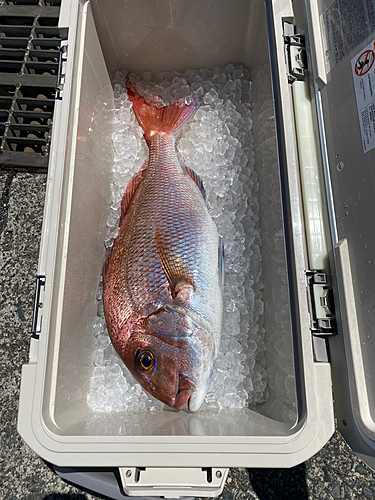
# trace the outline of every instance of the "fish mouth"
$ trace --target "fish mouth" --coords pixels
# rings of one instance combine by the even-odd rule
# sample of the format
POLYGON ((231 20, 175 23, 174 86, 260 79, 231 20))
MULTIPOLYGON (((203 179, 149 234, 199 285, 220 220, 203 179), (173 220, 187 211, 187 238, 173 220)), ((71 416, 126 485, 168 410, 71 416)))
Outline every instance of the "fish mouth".
POLYGON ((195 384, 190 380, 186 378, 180 378, 179 384, 173 406, 174 409, 179 410, 188 402, 191 396, 193 389, 195 389, 195 384))

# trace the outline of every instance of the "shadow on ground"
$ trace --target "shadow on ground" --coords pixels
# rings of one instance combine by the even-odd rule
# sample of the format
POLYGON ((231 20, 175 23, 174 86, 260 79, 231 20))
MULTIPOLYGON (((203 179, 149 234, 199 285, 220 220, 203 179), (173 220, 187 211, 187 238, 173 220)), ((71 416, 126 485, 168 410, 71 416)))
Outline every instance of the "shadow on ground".
MULTIPOLYGON (((43 497, 43 500, 87 500, 92 498, 106 500, 111 500, 110 497, 104 496, 83 487, 79 487, 82 491, 82 493, 52 493, 47 495, 43 497), (87 493, 88 495, 84 494, 87 493)), ((72 483, 64 480, 65 484, 75 487, 72 483)))
POLYGON ((70 494, 63 494, 57 493, 55 494, 49 494, 44 497, 43 500, 87 500, 87 496, 82 494, 74 494, 76 493, 70 494))
POLYGON ((308 493, 306 481, 306 472, 305 465, 302 464, 290 469, 248 469, 249 480, 254 491, 261 500, 308 500, 308 493))

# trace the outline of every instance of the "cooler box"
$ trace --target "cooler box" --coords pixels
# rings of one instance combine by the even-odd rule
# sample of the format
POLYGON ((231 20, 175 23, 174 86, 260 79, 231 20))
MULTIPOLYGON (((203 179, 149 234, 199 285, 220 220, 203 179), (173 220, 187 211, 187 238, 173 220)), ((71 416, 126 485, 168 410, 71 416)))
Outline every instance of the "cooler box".
POLYGON ((23 366, 17 429, 26 443, 64 478, 116 499, 126 495, 175 497, 182 496, 216 496, 222 491, 229 467, 292 467, 308 459, 322 448, 334 431, 332 382, 339 427, 352 449, 369 465, 375 469, 375 334, 375 265, 374 198, 375 190, 373 138, 375 134, 370 90, 375 66, 372 24, 341 23, 338 31, 336 19, 353 18, 366 7, 358 2, 339 3, 331 0, 255 0, 167 2, 163 0, 88 0, 63 0, 59 24, 67 36, 63 41, 54 120, 29 363, 23 366), (295 367, 291 386, 283 389, 284 377, 275 361, 279 347, 266 336, 279 328, 271 286, 264 288, 265 363, 273 367, 272 377, 283 381, 280 387, 271 384, 266 402, 241 409, 197 412, 142 411, 95 415, 87 403, 95 342, 90 326, 97 310, 96 292, 104 256, 105 211, 110 188, 107 174, 114 162, 110 114, 102 111, 113 108, 113 80, 117 71, 125 68, 137 73, 224 66, 229 63, 241 63, 250 69, 253 95, 261 95, 262 87, 273 88, 275 119, 268 120, 278 147, 278 168, 274 173, 269 168, 270 159, 261 157, 263 101, 253 103, 253 138, 260 193, 260 222, 263 238, 262 263, 267 282, 278 286, 268 236, 266 191, 269 181, 261 183, 265 175, 279 184, 280 238, 283 254, 279 267, 287 269, 288 311, 286 324, 291 336, 281 355, 295 367), (281 410, 284 389, 291 411, 281 410))

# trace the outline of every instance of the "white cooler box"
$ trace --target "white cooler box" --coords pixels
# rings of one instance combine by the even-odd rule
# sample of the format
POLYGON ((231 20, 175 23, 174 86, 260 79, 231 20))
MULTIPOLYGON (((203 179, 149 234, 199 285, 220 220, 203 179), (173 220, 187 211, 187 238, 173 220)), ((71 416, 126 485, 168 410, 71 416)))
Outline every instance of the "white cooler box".
MULTIPOLYGON (((354 85, 355 76, 371 83, 374 52, 369 46, 375 36, 349 25, 338 34, 331 25, 339 3, 328 0, 255 0, 167 2, 163 0, 88 0, 63 0, 59 24, 69 32, 62 44, 62 61, 56 102, 39 265, 39 272, 29 364, 23 365, 18 423, 18 430, 25 442, 41 457, 55 466, 57 473, 75 483, 117 499, 126 495, 151 496, 215 496, 222 490, 229 467, 291 467, 308 459, 322 448, 334 431, 332 381, 339 427, 353 450, 368 464, 375 469, 375 288, 375 230, 375 184, 371 121, 363 142, 354 85), (96 291, 104 256, 105 209, 109 193, 108 175, 113 161, 111 121, 91 120, 104 104, 113 103, 112 83, 116 71, 125 68, 138 73, 222 66, 230 62, 244 64, 251 72, 254 90, 261 67, 272 78, 279 159, 279 172, 290 308, 291 358, 294 362, 296 387, 295 418, 278 417, 269 410, 281 395, 270 389, 268 402, 249 408, 190 414, 183 412, 159 411, 120 412, 95 419, 87 401, 93 367, 94 336, 88 326, 96 311, 96 291)), ((264 329, 275 328, 275 317, 270 290, 265 289, 264 329)), ((267 272, 270 255, 262 253, 263 271, 267 272)), ((254 115, 254 142, 260 120, 254 115)), ((262 163, 256 158, 261 185, 262 163)), ((260 201, 260 222, 265 207, 260 201)))

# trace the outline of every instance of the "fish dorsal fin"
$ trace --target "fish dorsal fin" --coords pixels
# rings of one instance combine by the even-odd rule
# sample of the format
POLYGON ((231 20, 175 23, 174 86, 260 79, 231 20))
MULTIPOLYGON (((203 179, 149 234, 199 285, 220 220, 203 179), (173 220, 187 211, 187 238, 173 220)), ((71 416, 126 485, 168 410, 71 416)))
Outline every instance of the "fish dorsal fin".
POLYGON ((219 282, 219 286, 223 289, 224 285, 225 265, 225 258, 224 245, 222 237, 220 235, 219 239, 218 254, 218 262, 219 282))
MULTIPOLYGON (((122 199, 121 206, 121 213, 119 223, 120 227, 129 205, 133 197, 135 192, 144 178, 146 174, 147 170, 147 161, 142 166, 140 170, 132 177, 128 184, 125 192, 122 199)), ((112 246, 106 257, 104 261, 102 273, 103 279, 103 283, 105 282, 105 278, 111 256, 112 255, 113 245, 112 246)))
POLYGON ((105 282, 106 275, 107 269, 108 271, 109 262, 111 258, 113 246, 112 246, 105 258, 103 265, 102 274, 103 282, 103 286, 105 282))
POLYGON ((160 240, 158 236, 158 232, 156 229, 156 238, 157 248, 162 267, 169 284, 172 296, 174 298, 178 296, 187 299, 188 294, 195 289, 192 277, 184 264, 182 257, 177 253, 172 254, 160 240))
POLYGON ((121 214, 119 223, 120 227, 129 205, 136 191, 140 184, 146 176, 147 168, 147 161, 142 166, 140 170, 132 177, 127 186, 121 202, 121 214))
POLYGON ((203 182, 201 178, 194 170, 189 167, 185 165, 182 167, 184 171, 195 183, 199 189, 202 195, 205 202, 206 204, 206 190, 205 190, 203 182))

